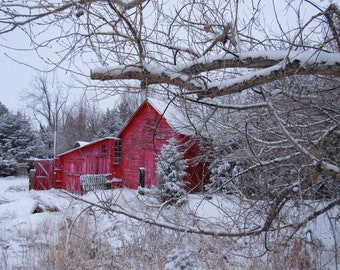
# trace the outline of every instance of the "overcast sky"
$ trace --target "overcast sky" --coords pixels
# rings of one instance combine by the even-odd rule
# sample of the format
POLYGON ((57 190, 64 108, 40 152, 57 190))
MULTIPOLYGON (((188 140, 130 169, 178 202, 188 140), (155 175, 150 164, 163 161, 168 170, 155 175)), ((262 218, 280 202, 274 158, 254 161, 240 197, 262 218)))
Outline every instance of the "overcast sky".
POLYGON ((0 102, 6 106, 9 110, 14 111, 18 111, 21 107, 21 102, 19 98, 20 92, 21 91, 28 88, 33 76, 34 76, 34 71, 28 67, 19 64, 8 58, 5 54, 7 50, 0 47, 0 95, 0 102))
MULTIPOLYGON (((42 61, 32 52, 22 52, 10 50, 0 46, 0 102, 6 106, 10 111, 15 112, 20 111, 25 113, 25 101, 21 97, 23 92, 32 88, 33 81, 40 73, 40 72, 24 64, 14 61, 10 57, 14 58, 18 61, 33 65, 44 71, 49 67, 45 64, 36 64, 42 61)), ((72 80, 65 72, 61 71, 60 74, 53 78, 53 73, 49 73, 48 77, 49 83, 55 78, 56 83, 60 83, 71 84, 72 80)), ((112 109, 113 103, 117 100, 116 96, 111 98, 107 98, 99 103, 103 111, 107 108, 112 109)), ((83 91, 80 89, 70 89, 72 95, 70 98, 71 102, 80 100, 83 95, 83 91)), ((16 33, 9 44, 16 44, 20 38, 20 34, 16 33)), ((91 95, 91 93, 87 93, 88 99, 91 95)), ((90 70, 88 70, 88 77, 90 74, 90 70)))
MULTIPOLYGON (((0 102, 6 106, 10 111, 15 112, 20 111, 25 112, 25 101, 20 98, 21 94, 26 90, 30 89, 35 78, 41 74, 41 72, 29 66, 33 66, 43 71, 49 70, 51 67, 44 63, 34 51, 25 50, 27 51, 9 49, 1 45, 2 44, 9 47, 16 48, 30 48, 30 42, 26 35, 18 30, 6 34, 5 36, 0 36, 0 102)), ((66 74, 65 71, 59 71, 57 75, 49 71, 48 78, 49 83, 54 82, 57 84, 63 83, 68 85, 72 84, 71 76, 66 74)), ((77 100, 78 102, 83 95, 83 90, 79 89, 70 89, 71 93, 70 102, 77 100)), ((42 57, 47 58, 53 58, 54 50, 45 50, 42 57)), ((112 108, 112 104, 109 99, 103 106, 104 111, 107 107, 112 108)), ((84 66, 85 75, 90 75, 90 71, 84 66)), ((53 89, 53 85, 49 86, 53 89)), ((89 92, 88 97, 91 95, 89 92)))

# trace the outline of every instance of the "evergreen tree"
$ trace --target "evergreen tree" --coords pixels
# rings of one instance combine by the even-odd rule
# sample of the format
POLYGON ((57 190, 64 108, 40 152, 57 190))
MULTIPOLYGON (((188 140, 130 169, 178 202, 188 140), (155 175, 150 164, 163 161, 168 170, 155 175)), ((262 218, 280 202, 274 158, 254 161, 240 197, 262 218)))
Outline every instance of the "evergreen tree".
POLYGON ((210 175, 210 183, 206 186, 207 190, 212 191, 222 191, 226 189, 228 185, 228 181, 231 176, 231 166, 230 162, 226 159, 224 155, 220 154, 212 161, 209 167, 210 175))
POLYGON ((0 116, 1 116, 6 113, 8 113, 8 111, 7 107, 0 102, 0 116))
POLYGON ((107 108, 107 109, 101 118, 100 124, 100 128, 97 132, 95 137, 98 139, 99 138, 107 137, 116 136, 123 126, 129 119, 139 106, 138 99, 135 99, 131 96, 123 96, 121 101, 112 109, 107 108))
POLYGON ((186 249, 175 248, 167 257, 167 262, 164 268, 164 270, 195 270, 202 269, 198 261, 196 261, 192 254, 190 250, 186 249))
POLYGON ((116 135, 122 127, 123 125, 122 118, 121 120, 120 114, 117 108, 111 110, 107 108, 107 109, 103 116, 102 117, 101 122, 100 129, 96 135, 97 138, 116 136, 116 135))
POLYGON ((215 142, 215 145, 211 154, 212 159, 210 163, 209 169, 210 173, 210 183, 205 186, 208 191, 213 192, 232 192, 239 189, 238 188, 239 183, 237 183, 238 179, 234 176, 237 174, 238 166, 236 166, 236 162, 234 154, 237 150, 238 146, 234 141, 230 142, 226 139, 223 144, 215 142))
POLYGON ((161 148, 161 154, 158 159, 156 173, 158 177, 158 188, 160 192, 161 200, 164 202, 168 201, 170 204, 177 203, 179 199, 183 197, 186 193, 184 188, 186 184, 183 178, 187 175, 186 171, 187 165, 187 161, 183 159, 183 154, 178 151, 177 142, 175 138, 169 138, 168 143, 161 148))
POLYGON ((23 159, 31 157, 35 153, 37 146, 36 136, 27 118, 20 113, 14 114, 7 112, 0 115, 0 176, 4 176, 13 175, 16 171, 17 163, 23 159))

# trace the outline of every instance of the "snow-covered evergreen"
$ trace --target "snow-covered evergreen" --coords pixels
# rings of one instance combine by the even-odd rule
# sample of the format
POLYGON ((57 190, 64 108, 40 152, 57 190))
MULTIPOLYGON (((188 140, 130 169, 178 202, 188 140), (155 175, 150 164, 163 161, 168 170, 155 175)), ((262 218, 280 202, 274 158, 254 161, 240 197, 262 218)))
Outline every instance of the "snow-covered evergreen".
POLYGON ((208 190, 213 191, 218 191, 225 190, 227 187, 227 182, 231 175, 231 169, 232 171, 231 163, 226 159, 224 155, 218 155, 212 162, 209 167, 209 169, 211 174, 210 178, 210 182, 206 187, 208 190))
POLYGON ((187 165, 187 160, 183 159, 183 155, 178 149, 177 142, 175 138, 171 138, 168 140, 168 144, 162 146, 160 155, 158 158, 156 173, 158 177, 158 186, 160 193, 162 202, 168 201, 171 203, 179 202, 177 201, 187 193, 184 188, 186 184, 183 178, 187 175, 186 171, 187 165))
POLYGON ((121 129, 123 125, 123 120, 122 122, 121 116, 117 108, 113 108, 115 109, 107 109, 103 115, 101 121, 100 129, 97 133, 95 137, 99 139, 99 138, 115 136, 120 129, 121 129))
POLYGON ((21 160, 26 158, 30 158, 35 152, 37 145, 36 137, 34 132, 28 119, 23 115, 19 113, 14 114, 5 110, 1 109, 0 120, 0 175, 3 176, 10 175, 14 174, 16 170, 17 162, 21 160))
POLYGON ((201 268, 198 262, 193 257, 189 249, 185 249, 175 248, 167 257, 167 262, 164 268, 164 270, 196 270, 201 269, 201 268))

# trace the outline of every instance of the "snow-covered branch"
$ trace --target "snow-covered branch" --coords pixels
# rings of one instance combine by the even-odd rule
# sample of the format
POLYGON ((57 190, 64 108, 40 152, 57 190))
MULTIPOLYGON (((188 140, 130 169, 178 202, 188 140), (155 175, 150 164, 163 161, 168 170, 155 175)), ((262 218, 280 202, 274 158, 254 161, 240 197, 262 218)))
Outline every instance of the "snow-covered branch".
POLYGON ((167 84, 176 86, 182 88, 192 90, 198 90, 202 88, 201 84, 196 80, 191 80, 188 75, 179 73, 174 71, 168 71, 161 67, 157 68, 153 67, 152 69, 140 66, 130 66, 124 67, 124 66, 115 67, 106 69, 96 69, 91 71, 91 80, 100 80, 104 81, 109 80, 138 80, 148 85, 157 84, 167 84))
POLYGON ((241 231, 237 231, 233 232, 226 229, 227 230, 206 229, 198 227, 183 225, 177 223, 173 223, 165 221, 149 216, 145 213, 137 214, 139 213, 133 213, 120 207, 108 206, 100 202, 96 203, 92 202, 68 192, 64 191, 63 192, 74 199, 88 204, 103 210, 109 213, 121 214, 122 215, 141 222, 162 228, 171 230, 179 232, 191 233, 195 234, 215 236, 230 237, 238 237, 256 235, 260 234, 263 230, 259 227, 252 229, 241 231))
POLYGON ((235 93, 289 76, 296 75, 309 75, 314 74, 336 76, 340 76, 340 53, 310 52, 299 52, 275 51, 265 51, 261 52, 254 52, 242 53, 238 56, 228 54, 218 55, 211 57, 203 57, 189 64, 166 68, 158 66, 142 65, 134 67, 128 66, 121 66, 98 69, 91 70, 91 79, 96 80, 139 80, 149 85, 154 84, 167 84, 179 87, 188 90, 189 93, 194 93, 201 98, 222 96, 235 93), (222 71, 229 68, 238 68, 257 69, 248 74, 234 78, 226 78, 218 82, 211 83, 199 76, 201 72, 216 71, 222 71))
POLYGON ((276 122, 282 132, 287 138, 301 153, 305 155, 312 160, 315 165, 321 164, 319 166, 323 169, 332 171, 336 173, 340 173, 340 168, 335 165, 325 161, 318 159, 314 154, 310 152, 310 150, 305 147, 295 138, 294 138, 292 134, 288 131, 283 123, 282 119, 280 119, 272 105, 268 102, 268 108, 273 116, 276 120, 276 122))

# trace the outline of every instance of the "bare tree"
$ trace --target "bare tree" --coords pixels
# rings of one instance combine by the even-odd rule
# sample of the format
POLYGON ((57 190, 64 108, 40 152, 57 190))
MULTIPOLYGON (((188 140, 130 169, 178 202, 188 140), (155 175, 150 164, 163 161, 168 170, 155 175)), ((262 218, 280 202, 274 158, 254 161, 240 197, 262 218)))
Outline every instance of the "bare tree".
POLYGON ((102 119, 104 118, 104 114, 100 110, 97 105, 88 100, 83 100, 74 104, 68 108, 65 109, 63 113, 63 120, 60 126, 60 130, 59 134, 60 138, 58 143, 63 145, 59 149, 60 153, 72 149, 77 141, 85 141, 89 142, 97 139, 98 130, 102 129, 102 119))
MULTIPOLYGON (((212 115, 224 109, 228 112, 244 111, 245 115, 238 116, 244 125, 219 121, 219 128, 235 132, 238 141, 245 143, 246 147, 240 150, 245 156, 241 171, 232 174, 230 181, 239 181, 240 177, 264 177, 258 188, 271 187, 277 190, 270 193, 269 200, 259 200, 249 203, 249 207, 237 213, 243 218, 236 230, 228 230, 236 224, 227 224, 218 232, 207 225, 208 221, 204 221, 206 226, 182 226, 141 215, 135 215, 124 210, 104 205, 98 205, 106 210, 124 214, 138 220, 174 230, 193 233, 234 237, 266 234, 281 229, 280 216, 290 211, 285 208, 291 199, 315 193, 310 187, 322 186, 326 180, 338 187, 339 171, 338 157, 339 125, 340 116, 339 109, 340 42, 339 20, 340 14, 338 5, 303 1, 290 1, 283 7, 276 2, 227 0, 229 1, 112 1, 81 0, 77 1, 13 1, 0 3, 0 34, 5 37, 7 33, 17 30, 22 31, 31 41, 31 49, 42 55, 47 47, 53 48, 54 57, 42 59, 54 68, 59 68, 71 72, 84 84, 90 84, 83 80, 84 67, 91 69, 90 77, 104 94, 115 94, 130 88, 150 94, 161 94, 212 108, 212 115), (304 87, 311 82, 315 85, 313 91, 304 87), (265 20, 268 13, 273 15, 270 22, 265 20), (279 169, 280 175, 281 181, 274 175, 279 169), (285 16, 289 17, 289 24, 284 20, 285 16), (288 180, 283 176, 289 174, 288 180)), ((307 223, 340 204, 338 193, 326 203, 307 208, 304 214, 285 226, 295 232, 307 223)), ((212 117, 204 117, 201 131, 212 117)))
POLYGON ((27 106, 31 111, 35 120, 37 121, 42 142, 43 153, 40 153, 45 157, 51 157, 57 153, 56 143, 58 128, 61 123, 62 113, 63 115, 69 94, 58 84, 54 90, 53 86, 49 82, 47 77, 45 74, 41 74, 33 80, 32 88, 25 91, 22 97, 25 101, 27 106))
MULTIPOLYGON (((162 3, 150 1, 131 1, 128 6, 119 1, 72 1, 63 3, 32 1, 25 3, 18 1, 1 4, 0 23, 0 35, 19 29, 28 36, 32 43, 31 49, 36 50, 40 56, 48 45, 54 48, 55 56, 44 61, 49 64, 79 73, 79 63, 73 61, 83 59, 83 64, 92 67, 91 78, 97 80, 138 80, 145 90, 147 86, 162 84, 175 86, 173 91, 183 95, 194 94, 199 98, 220 96, 238 92, 285 77, 300 74, 339 75, 339 30, 336 26, 339 19, 339 8, 334 4, 323 7, 308 1, 300 5, 293 3, 287 7, 291 26, 286 30, 278 17, 274 31, 266 25, 261 15, 264 4, 260 1, 248 6, 237 1, 197 1, 193 3, 189 1, 162 3), (235 76, 243 73, 240 69, 253 69, 247 76, 235 76), (56 36, 42 30, 47 29, 60 32, 56 36), (305 10, 311 15, 303 19, 301 13, 305 10), (250 11, 250 16, 246 14, 242 10, 250 11), (84 59, 91 57, 90 63, 84 59), (227 79, 229 83, 220 83, 227 79), (93 63, 99 67, 95 69, 93 63), (95 56, 97 61, 92 60, 95 56)), ((277 15, 278 11, 273 6, 266 9, 277 15)))

